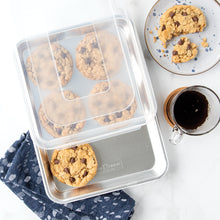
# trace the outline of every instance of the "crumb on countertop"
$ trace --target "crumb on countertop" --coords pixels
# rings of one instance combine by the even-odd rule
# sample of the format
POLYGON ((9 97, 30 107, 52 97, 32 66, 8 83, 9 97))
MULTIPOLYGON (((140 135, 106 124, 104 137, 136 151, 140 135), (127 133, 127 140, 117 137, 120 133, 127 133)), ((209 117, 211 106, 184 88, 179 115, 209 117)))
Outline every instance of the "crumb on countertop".
POLYGON ((153 40, 154 44, 155 43, 157 39, 154 35, 153 40))
POLYGON ((162 48, 161 52, 164 53, 164 50, 162 48))
POLYGON ((157 26, 156 28, 155 26, 155 30, 158 30, 157 26))
POLYGON ((203 42, 202 40, 201 44, 203 47, 208 47, 209 46, 207 42, 207 38, 203 38, 203 42))
POLYGON ((154 33, 152 32, 154 31, 149 31, 150 34, 154 33))

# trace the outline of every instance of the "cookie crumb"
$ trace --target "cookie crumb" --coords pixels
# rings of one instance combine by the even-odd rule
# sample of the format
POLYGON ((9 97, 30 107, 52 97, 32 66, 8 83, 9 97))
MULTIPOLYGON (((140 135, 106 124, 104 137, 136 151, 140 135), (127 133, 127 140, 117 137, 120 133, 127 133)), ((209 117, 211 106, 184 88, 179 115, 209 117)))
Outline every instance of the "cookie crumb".
POLYGON ((202 47, 204 47, 204 48, 209 46, 207 42, 207 38, 203 38, 203 41, 201 43, 202 47))
POLYGON ((164 50, 162 48, 161 52, 164 53, 164 50))
POLYGON ((166 44, 162 44, 163 46, 163 48, 167 48, 167 45, 166 44))
POLYGON ((152 32, 154 31, 149 31, 150 34, 154 33, 152 32))
POLYGON ((156 28, 155 26, 155 30, 158 30, 157 26, 156 28))
POLYGON ((153 42, 155 43, 157 39, 156 37, 153 37, 153 42))

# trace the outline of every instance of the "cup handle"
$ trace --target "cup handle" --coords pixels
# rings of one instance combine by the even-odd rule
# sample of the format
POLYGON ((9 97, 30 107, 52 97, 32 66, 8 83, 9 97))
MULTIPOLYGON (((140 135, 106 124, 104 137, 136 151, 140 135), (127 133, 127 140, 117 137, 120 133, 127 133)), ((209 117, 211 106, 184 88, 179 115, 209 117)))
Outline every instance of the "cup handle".
POLYGON ((172 133, 169 140, 172 144, 176 145, 180 143, 182 141, 183 135, 182 131, 175 125, 173 128, 172 133))

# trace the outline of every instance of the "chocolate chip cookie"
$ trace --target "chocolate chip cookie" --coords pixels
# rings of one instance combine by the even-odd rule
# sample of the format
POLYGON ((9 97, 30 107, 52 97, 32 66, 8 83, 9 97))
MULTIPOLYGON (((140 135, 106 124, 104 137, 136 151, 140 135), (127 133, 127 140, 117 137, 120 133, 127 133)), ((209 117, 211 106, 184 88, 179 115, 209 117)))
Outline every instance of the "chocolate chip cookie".
POLYGON ((102 31, 100 32, 92 32, 87 34, 80 42, 76 49, 76 66, 81 73, 87 78, 93 80, 104 80, 108 78, 112 74, 118 72, 121 66, 122 58, 122 52, 119 41, 115 35, 111 33, 102 31))
POLYGON ((69 52, 63 47, 57 43, 51 43, 51 49, 53 53, 53 59, 50 53, 50 49, 47 45, 43 45, 39 47, 34 51, 32 53, 27 59, 26 64, 26 70, 29 77, 34 83, 35 85, 39 85, 40 89, 45 89, 49 90, 57 88, 59 85, 64 86, 69 82, 72 76, 73 68, 73 63, 72 58, 69 52), (56 71, 57 68, 57 73, 56 71))
POLYGON ((107 125, 111 124, 130 119, 134 116, 137 106, 132 89, 127 85, 119 81, 108 81, 110 82, 105 81, 95 85, 90 94, 91 96, 89 102, 89 108, 91 113, 97 122, 103 125, 107 125))
POLYGON ((79 132, 83 127, 85 123, 85 109, 81 101, 79 96, 70 91, 63 91, 63 95, 61 92, 55 92, 45 98, 39 109, 39 118, 42 125, 47 132, 51 135, 55 137, 60 137, 70 135, 79 132))
POLYGON ((55 150, 52 155, 52 158, 50 164, 51 171, 53 175, 54 176, 61 182, 74 187, 78 187, 86 185, 90 180, 92 180, 95 175, 96 175, 97 167, 98 166, 95 154, 92 148, 89 144, 83 144, 85 145, 76 146, 68 149, 60 150, 55 150))
POLYGON ((158 31, 158 35, 163 44, 166 44, 167 41, 172 39, 173 37, 178 36, 181 34, 186 34, 198 32, 202 32, 203 30, 206 26, 206 19, 204 15, 200 9, 194 6, 184 5, 175 5, 167 10, 161 17, 160 20, 160 27, 158 31))
POLYGON ((182 37, 174 47, 173 49, 172 56, 172 62, 177 63, 181 63, 186 62, 190 60, 195 58, 198 52, 197 47, 198 46, 194 43, 191 43, 189 39, 185 37, 182 37))

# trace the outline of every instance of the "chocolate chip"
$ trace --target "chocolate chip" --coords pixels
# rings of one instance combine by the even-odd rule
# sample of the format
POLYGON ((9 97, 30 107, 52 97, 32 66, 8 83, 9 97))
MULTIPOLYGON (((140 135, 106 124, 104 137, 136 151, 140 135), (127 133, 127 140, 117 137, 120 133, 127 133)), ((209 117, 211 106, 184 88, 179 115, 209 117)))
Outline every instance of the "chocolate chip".
POLYGON ((54 160, 54 164, 59 164, 60 160, 56 159, 54 160))
POLYGON ((130 111, 131 110, 131 106, 129 106, 126 110, 130 111))
POLYGON ((163 31, 167 28, 166 27, 164 24, 162 27, 162 31, 163 31))
POLYGON ((48 123, 49 126, 53 126, 53 123, 49 122, 48 123))
POLYGON ((62 129, 60 128, 56 128, 56 131, 58 135, 61 135, 62 131, 62 129))
POLYGON ((81 163, 84 163, 86 165, 87 160, 85 158, 81 158, 83 159, 80 159, 81 163))
POLYGON ((180 25, 179 21, 177 21, 175 22, 173 23, 178 27, 180 25))
POLYGON ((169 15, 172 19, 173 18, 175 14, 175 12, 170 12, 169 15))
POLYGON ((66 167, 65 169, 64 167, 64 172, 69 173, 70 173, 70 169, 66 167))
POLYGON ((193 16, 195 17, 192 17, 192 19, 194 22, 198 22, 198 20, 199 20, 197 16, 193 16))
POLYGON ((73 146, 72 149, 75 150, 79 147, 77 146, 73 146))
POLYGON ((178 43, 179 45, 183 45, 184 44, 184 40, 180 39, 178 43))
POLYGON ((88 175, 88 171, 85 171, 83 175, 81 176, 84 177, 88 175))
POLYGON ((61 51, 61 54, 62 58, 66 58, 68 56, 66 54, 61 51))
POLYGON ((75 178, 71 177, 70 176, 69 180, 71 183, 75 182, 75 178))
POLYGON ((89 57, 88 56, 85 60, 85 64, 91 65, 90 64, 92 63, 92 59, 89 57))
POLYGON ((122 116, 122 112, 119 112, 115 113, 115 114, 117 118, 121 118, 122 116))
POLYGON ((187 50, 190 50, 191 49, 191 45, 189 43, 187 46, 187 50))
POLYGON ((94 42, 90 45, 94 48, 98 48, 98 43, 96 42, 94 42))
POLYGON ((75 162, 75 158, 73 157, 70 158, 70 163, 74 163, 75 162))
POLYGON ((70 128, 73 129, 75 129, 76 125, 77 124, 72 124, 70 128))
POLYGON ((178 52, 174 50, 172 53, 174 55, 178 55, 178 52))
POLYGON ((104 121, 105 122, 110 122, 111 121, 108 116, 105 116, 104 121))
POLYGON ((81 47, 80 53, 83 54, 86 52, 86 48, 85 47, 81 47))
POLYGON ((182 12, 182 16, 187 16, 187 13, 186 12, 182 12))

